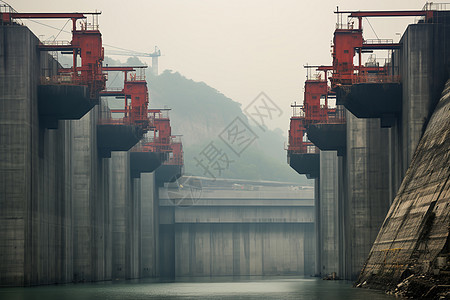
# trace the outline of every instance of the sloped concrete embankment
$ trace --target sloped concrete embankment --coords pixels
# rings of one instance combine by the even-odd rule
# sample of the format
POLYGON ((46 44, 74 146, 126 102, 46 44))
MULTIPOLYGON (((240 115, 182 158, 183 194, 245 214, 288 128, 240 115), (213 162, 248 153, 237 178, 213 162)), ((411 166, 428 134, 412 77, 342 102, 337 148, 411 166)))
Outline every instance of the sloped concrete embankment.
MULTIPOLYGON (((392 290, 399 289, 398 284, 407 277, 409 282, 415 278, 423 283, 421 289, 404 291, 404 295, 416 297, 432 296, 433 292, 445 292, 445 285, 448 285, 450 270, 448 262, 449 251, 450 197, 450 80, 448 80, 441 98, 432 116, 425 132, 414 154, 411 164, 372 248, 367 261, 357 282, 358 286, 392 290)), ((417 286, 418 282, 410 287, 417 286)))

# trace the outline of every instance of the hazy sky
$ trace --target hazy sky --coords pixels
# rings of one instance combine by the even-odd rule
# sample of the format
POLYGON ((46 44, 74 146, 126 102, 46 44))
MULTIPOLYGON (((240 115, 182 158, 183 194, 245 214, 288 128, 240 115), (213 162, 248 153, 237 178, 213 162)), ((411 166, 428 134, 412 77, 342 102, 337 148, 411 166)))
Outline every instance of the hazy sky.
MULTIPOLYGON (((196 81, 204 81, 224 94, 246 106, 263 90, 284 111, 283 115, 272 123, 272 127, 279 127, 287 132, 291 111, 289 106, 292 101, 302 102, 303 88, 306 72, 303 68, 303 64, 331 64, 330 48, 336 21, 334 12, 337 6, 342 10, 377 10, 422 9, 425 2, 421 0, 380 0, 376 1, 348 0, 297 1, 291 0, 159 0, 70 0, 48 1, 8 0, 9 4, 19 12, 88 12, 96 9, 102 11, 100 26, 107 55, 110 45, 142 52, 152 52, 156 44, 161 50, 163 55, 160 59, 160 70, 169 69, 179 72, 196 81)), ((398 40, 408 23, 414 22, 414 18, 389 18, 377 19, 371 18, 370 22, 378 37, 398 40)), ((27 20, 26 23, 36 35, 43 35, 45 39, 59 32, 27 20)), ((61 29, 66 21, 37 20, 61 29)), ((365 21, 364 38, 376 38, 374 33, 365 21)), ((70 40, 70 34, 62 32, 57 39, 70 40)), ((151 58, 141 58, 150 65, 151 58)), ((70 31, 70 21, 65 28, 70 31)))

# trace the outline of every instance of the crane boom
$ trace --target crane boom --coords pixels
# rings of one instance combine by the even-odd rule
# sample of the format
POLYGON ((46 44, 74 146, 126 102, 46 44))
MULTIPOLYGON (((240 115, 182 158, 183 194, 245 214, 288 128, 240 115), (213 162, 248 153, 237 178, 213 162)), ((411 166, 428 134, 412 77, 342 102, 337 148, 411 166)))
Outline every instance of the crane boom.
POLYGON ((128 56, 147 57, 157 57, 161 56, 161 52, 158 47, 155 46, 155 51, 152 53, 148 53, 132 51, 122 50, 107 50, 106 53, 108 55, 115 55, 128 56))
POLYGON ((152 59, 152 68, 151 70, 153 75, 156 76, 158 75, 158 59, 160 55, 161 57, 161 51, 156 45, 153 53, 145 53, 132 51, 122 50, 107 50, 107 55, 115 55, 126 56, 147 57, 151 57, 152 59))

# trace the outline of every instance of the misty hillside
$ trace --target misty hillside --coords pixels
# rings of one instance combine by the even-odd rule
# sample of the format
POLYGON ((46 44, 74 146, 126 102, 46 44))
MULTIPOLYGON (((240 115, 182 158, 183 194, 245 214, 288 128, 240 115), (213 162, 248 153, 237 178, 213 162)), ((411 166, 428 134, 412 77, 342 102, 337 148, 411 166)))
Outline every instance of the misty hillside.
MULTIPOLYGON (((288 166, 286 159, 286 152, 284 148, 285 140, 280 129, 263 131, 249 121, 241 109, 241 105, 203 82, 198 82, 188 79, 177 72, 166 71, 155 77, 150 75, 150 68, 146 71, 150 94, 150 108, 170 108, 171 125, 173 134, 183 135, 183 145, 185 157, 185 173, 209 177, 213 174, 217 177, 256 180, 266 180, 295 182, 311 186, 312 182, 303 175, 299 175, 288 166), (258 137, 238 157, 218 136, 237 117, 243 121, 258 137), (196 162, 195 158, 201 160, 201 152, 211 143, 220 151, 228 157, 228 161, 219 162, 220 171, 211 167, 209 174, 196 162)), ((108 77, 107 88, 118 88, 123 87, 123 72, 109 72, 108 77)), ((129 58, 126 63, 106 57, 104 63, 110 66, 131 65, 141 65, 143 64, 137 57, 129 58)), ((123 108, 123 100, 118 100, 110 97, 108 101, 111 108, 123 108)))
POLYGON ((280 129, 273 131, 269 130, 263 131, 259 128, 250 124, 248 119, 242 111, 240 104, 227 97, 203 82, 196 82, 187 78, 176 72, 165 71, 158 76, 148 78, 150 89, 150 107, 159 108, 167 107, 172 109, 171 114, 171 122, 174 134, 182 134, 185 154, 185 172, 202 176, 208 176, 202 167, 195 161, 194 157, 200 160, 202 157, 200 153, 212 142, 215 147, 227 154, 229 160, 232 160, 227 169, 222 171, 221 177, 255 180, 270 180, 309 183, 305 176, 301 176, 291 169, 286 162, 286 152, 284 148, 285 140, 280 129), (242 152, 241 156, 237 155, 218 137, 236 117, 243 121, 258 136, 252 144, 242 152))

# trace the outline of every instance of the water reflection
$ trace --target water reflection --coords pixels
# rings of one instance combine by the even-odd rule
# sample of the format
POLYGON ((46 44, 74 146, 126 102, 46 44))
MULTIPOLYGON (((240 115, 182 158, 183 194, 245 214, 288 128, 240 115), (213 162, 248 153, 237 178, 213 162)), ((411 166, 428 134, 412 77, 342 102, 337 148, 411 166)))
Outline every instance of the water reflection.
POLYGON ((352 288, 350 282, 338 281, 325 281, 314 278, 284 277, 269 278, 255 277, 222 277, 218 278, 180 278, 175 281, 153 280, 135 280, 115 282, 107 282, 87 284, 75 284, 21 288, 6 288, 0 289, 0 299, 5 300, 65 299, 69 300, 76 299, 207 299, 297 299, 303 300, 322 299, 331 299, 335 300, 346 299, 363 300, 394 299, 378 291, 372 291, 352 288))

